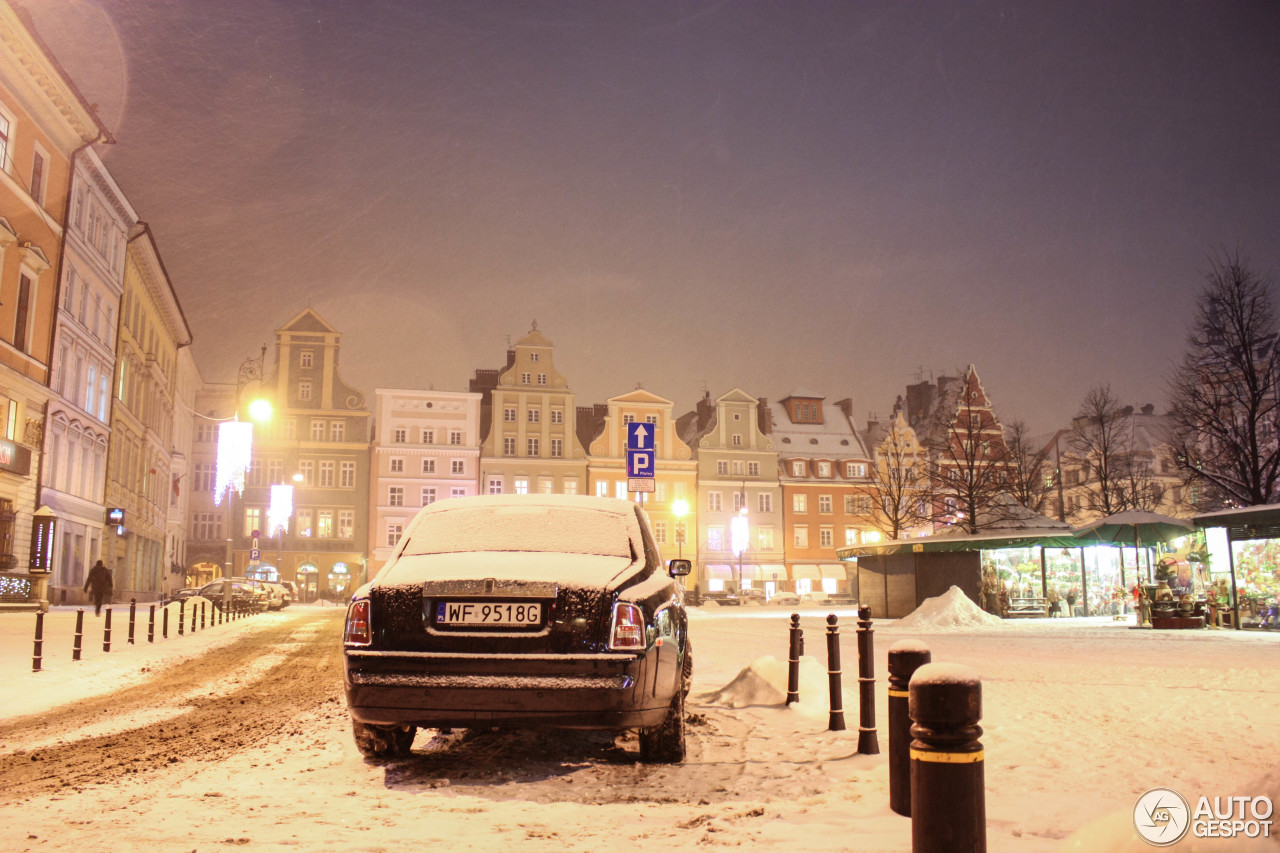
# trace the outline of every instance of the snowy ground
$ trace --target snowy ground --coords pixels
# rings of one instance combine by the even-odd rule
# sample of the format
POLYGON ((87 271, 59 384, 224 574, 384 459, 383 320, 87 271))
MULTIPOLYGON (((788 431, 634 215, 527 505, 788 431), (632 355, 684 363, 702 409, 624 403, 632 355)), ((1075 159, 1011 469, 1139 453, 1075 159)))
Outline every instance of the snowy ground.
MULTIPOLYGON (((1187 797, 1268 794, 1280 801, 1280 636, 1226 631, 1162 632, 1132 630, 1109 620, 1034 620, 964 627, 876 625, 877 710, 882 755, 857 757, 854 612, 841 609, 848 732, 827 732, 824 609, 801 609, 809 656, 800 707, 780 705, 789 611, 767 607, 707 608, 692 610, 696 663, 689 760, 681 767, 650 767, 634 763, 635 741, 590 735, 545 737, 419 733, 412 758, 388 764, 366 762, 352 745, 339 689, 290 721, 293 736, 214 760, 195 760, 43 796, 0 801, 0 850, 209 850, 235 846, 313 850, 395 850, 445 844, 452 850, 604 850, 656 845, 679 849, 909 850, 910 822, 888 811, 884 690, 886 651, 898 639, 918 639, 930 647, 934 660, 966 664, 983 677, 989 848, 996 851, 1148 850, 1136 840, 1118 846, 1137 796, 1155 786, 1173 787, 1187 797), (1108 831, 1077 844, 1063 839, 1100 821, 1108 831)), ((84 661, 69 662, 71 613, 57 610, 48 618, 44 673, 30 673, 32 615, 0 615, 0 730, 13 720, 125 685, 163 678, 181 659, 219 655, 233 640, 257 632, 294 630, 292 635, 204 692, 251 687, 265 691, 311 642, 337 643, 339 613, 293 608, 151 645, 125 646, 118 613, 112 653, 101 652, 101 619, 86 638, 84 661)), ((39 715, 0 736, 0 759, 31 756, 80 740, 150 726, 186 712, 183 695, 59 732, 42 729, 39 715)), ((1188 840, 1173 850, 1250 849, 1188 840)))

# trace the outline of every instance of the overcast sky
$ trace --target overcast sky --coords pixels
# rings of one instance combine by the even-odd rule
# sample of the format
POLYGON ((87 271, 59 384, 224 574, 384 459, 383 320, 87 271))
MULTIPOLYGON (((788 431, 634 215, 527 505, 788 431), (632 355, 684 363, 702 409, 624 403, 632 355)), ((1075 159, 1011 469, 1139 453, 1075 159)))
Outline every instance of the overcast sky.
POLYGON ((1268 2, 927 3, 877 2, 497 2, 193 0, 22 0, 64 64, 117 136, 104 159, 155 235, 195 337, 195 354, 206 381, 228 381, 275 329, 309 304, 343 332, 342 376, 372 397, 374 387, 464 389, 475 368, 502 367, 506 346, 538 320, 582 406, 643 386, 687 410, 706 388, 715 397, 735 386, 774 400, 797 386, 854 401, 854 412, 886 415, 906 384, 975 364, 1001 417, 1046 431, 1065 425, 1090 387, 1107 382, 1124 401, 1162 405, 1210 251, 1238 246, 1265 272, 1280 266, 1280 4, 1268 2))

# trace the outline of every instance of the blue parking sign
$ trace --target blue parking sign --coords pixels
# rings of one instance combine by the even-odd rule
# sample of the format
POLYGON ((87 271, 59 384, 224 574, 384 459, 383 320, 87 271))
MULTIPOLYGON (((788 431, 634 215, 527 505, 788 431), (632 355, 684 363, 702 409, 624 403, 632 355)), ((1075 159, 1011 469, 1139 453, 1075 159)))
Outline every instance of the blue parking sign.
POLYGON ((628 449, 627 454, 627 475, 631 478, 646 478, 651 479, 655 477, 655 463, 653 450, 642 450, 628 449))
POLYGON ((654 438, 657 425, 644 422, 637 422, 626 423, 627 435, 627 450, 645 450, 652 451, 655 445, 654 438))

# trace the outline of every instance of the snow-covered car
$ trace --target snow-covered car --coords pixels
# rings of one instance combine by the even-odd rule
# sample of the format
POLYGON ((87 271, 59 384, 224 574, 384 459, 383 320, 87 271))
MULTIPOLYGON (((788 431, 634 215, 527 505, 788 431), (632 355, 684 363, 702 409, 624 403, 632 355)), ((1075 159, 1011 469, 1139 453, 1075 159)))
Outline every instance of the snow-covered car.
MULTIPOLYGON (((232 608, 244 611, 261 612, 267 610, 269 605, 269 594, 258 581, 246 578, 234 578, 230 579, 232 608)), ((217 579, 199 588, 198 595, 211 601, 215 607, 221 609, 226 591, 226 580, 217 579)))
POLYGON ((279 610, 289 605, 292 601, 292 596, 288 589, 281 583, 269 581, 259 581, 267 590, 270 596, 269 600, 268 609, 273 610, 279 610))
POLYGON ((752 603, 759 604, 764 604, 767 598, 766 591, 760 588, 748 588, 742 590, 739 594, 739 598, 743 604, 748 604, 752 603))
POLYGON ((801 599, 796 593, 787 591, 777 592, 769 601, 768 604, 779 606, 795 606, 799 605, 801 599))
POLYGON ((383 569, 350 599, 344 633, 344 687, 357 747, 367 757, 392 757, 409 753, 417 727, 504 727, 621 730, 640 729, 641 760, 665 763, 682 762, 685 752, 684 702, 693 675, 686 616, 677 579, 692 570, 689 560, 673 560, 663 567, 645 511, 627 500, 567 495, 474 496, 438 502, 419 511, 383 569))

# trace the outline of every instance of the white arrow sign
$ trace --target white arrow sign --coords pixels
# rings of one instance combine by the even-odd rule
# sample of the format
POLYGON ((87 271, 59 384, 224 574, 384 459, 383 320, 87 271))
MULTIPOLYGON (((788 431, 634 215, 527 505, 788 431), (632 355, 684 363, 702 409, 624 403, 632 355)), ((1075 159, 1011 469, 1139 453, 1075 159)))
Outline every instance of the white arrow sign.
POLYGON ((652 437, 653 424, 638 422, 627 423, 627 450, 648 450, 653 448, 652 437))

